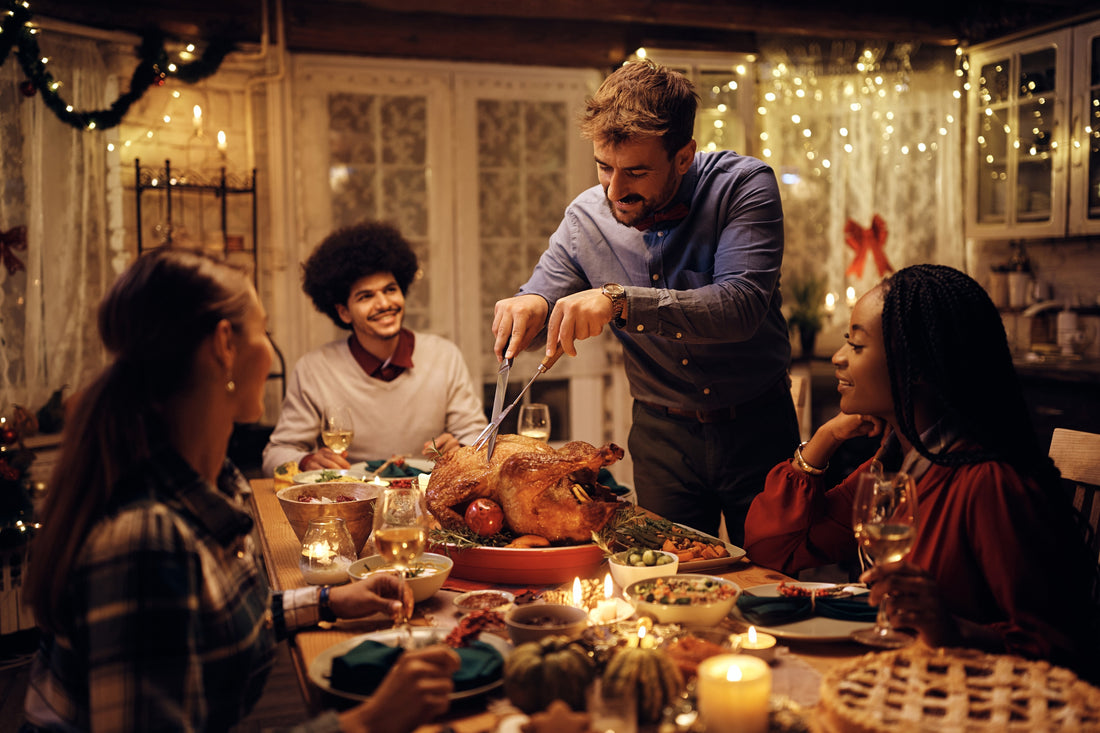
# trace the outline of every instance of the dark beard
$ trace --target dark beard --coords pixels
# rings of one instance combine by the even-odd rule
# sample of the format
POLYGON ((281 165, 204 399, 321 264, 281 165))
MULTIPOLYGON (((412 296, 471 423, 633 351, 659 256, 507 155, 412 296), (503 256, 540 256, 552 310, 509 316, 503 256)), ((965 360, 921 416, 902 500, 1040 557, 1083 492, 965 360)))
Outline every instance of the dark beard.
MULTIPOLYGON (((614 202, 608 197, 605 188, 605 202, 613 218, 620 224, 626 227, 631 228, 653 216, 656 210, 650 202, 646 202, 639 214, 627 221, 622 220, 620 212, 616 210, 614 202)), ((637 198, 644 201, 645 200, 632 194, 628 199, 637 198)))

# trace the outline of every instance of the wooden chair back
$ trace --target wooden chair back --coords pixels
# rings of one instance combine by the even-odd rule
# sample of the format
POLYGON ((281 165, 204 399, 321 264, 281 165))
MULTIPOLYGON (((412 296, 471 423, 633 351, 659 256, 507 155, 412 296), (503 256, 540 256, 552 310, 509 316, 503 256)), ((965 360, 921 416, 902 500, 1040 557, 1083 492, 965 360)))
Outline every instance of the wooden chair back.
POLYGON ((1049 455, 1061 473, 1063 481, 1071 491, 1072 503, 1080 518, 1091 557, 1098 563, 1098 571, 1093 583, 1093 598, 1100 602, 1100 434, 1091 433, 1057 427, 1053 432, 1049 455))

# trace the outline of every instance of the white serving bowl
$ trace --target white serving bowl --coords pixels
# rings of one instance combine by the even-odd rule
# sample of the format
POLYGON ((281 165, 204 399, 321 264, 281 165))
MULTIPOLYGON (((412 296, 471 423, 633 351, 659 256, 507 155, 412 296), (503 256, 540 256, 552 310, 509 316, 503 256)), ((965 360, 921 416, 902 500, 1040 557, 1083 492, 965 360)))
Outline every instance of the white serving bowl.
MULTIPOLYGON (((413 590, 414 601, 418 603, 429 598, 439 591, 449 576, 454 563, 448 556, 431 553, 424 553, 413 563, 413 567, 421 567, 426 570, 406 581, 413 590)), ((398 573, 394 569, 387 567, 380 555, 372 555, 353 562, 348 569, 348 574, 353 581, 363 579, 378 572, 398 573)))
POLYGON ((677 556, 673 553, 655 550, 656 554, 670 557, 672 561, 663 565, 645 566, 636 566, 628 564, 627 558, 633 551, 627 550, 609 556, 608 561, 610 571, 613 579, 618 586, 624 589, 636 581, 652 578, 672 575, 677 573, 679 563, 677 556))
POLYGON ((626 598, 636 604, 636 614, 652 616, 658 623, 714 627, 729 614, 741 589, 735 582, 715 576, 690 574, 677 574, 669 576, 647 579, 634 582, 624 590, 626 598), (687 588, 714 589, 706 595, 710 598, 702 601, 702 596, 683 603, 661 601, 659 591, 666 588, 677 590, 687 588), (720 593, 727 597, 721 598, 715 597, 720 593), (653 592, 656 585, 658 593, 653 592))

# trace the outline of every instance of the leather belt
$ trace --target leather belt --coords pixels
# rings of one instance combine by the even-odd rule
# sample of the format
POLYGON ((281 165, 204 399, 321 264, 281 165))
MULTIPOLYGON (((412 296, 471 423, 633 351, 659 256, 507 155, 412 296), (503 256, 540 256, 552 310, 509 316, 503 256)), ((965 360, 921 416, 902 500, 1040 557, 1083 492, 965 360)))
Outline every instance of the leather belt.
POLYGON ((728 421, 735 419, 739 411, 743 412, 775 398, 777 394, 782 394, 781 390, 789 390, 786 376, 760 395, 738 405, 710 410, 697 409, 693 410, 683 408, 663 406, 641 400, 636 400, 639 404, 656 413, 679 418, 694 420, 700 423, 716 423, 728 421))

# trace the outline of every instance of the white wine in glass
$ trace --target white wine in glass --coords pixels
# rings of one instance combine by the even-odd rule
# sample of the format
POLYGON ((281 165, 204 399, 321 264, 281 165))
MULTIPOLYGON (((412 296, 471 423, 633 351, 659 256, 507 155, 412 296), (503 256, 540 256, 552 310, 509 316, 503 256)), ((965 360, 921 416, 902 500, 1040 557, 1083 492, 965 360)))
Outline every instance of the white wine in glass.
MULTIPOLYGON (((375 505, 373 521, 373 538, 376 549, 386 566, 396 569, 403 583, 412 564, 424 551, 427 539, 427 532, 431 516, 426 507, 425 494, 418 488, 399 488, 387 487, 380 492, 375 505)), ((398 628, 401 635, 401 646, 407 646, 411 641, 411 632, 408 626, 408 619, 402 615, 398 628)))
POLYGON ((541 403, 531 403, 521 406, 518 421, 518 431, 520 435, 545 442, 549 441, 551 429, 549 406, 541 403))
POLYGON ((347 406, 326 406, 323 411, 321 435, 323 443, 336 453, 342 453, 350 447, 354 434, 351 412, 347 406))
MULTIPOLYGON (((875 563, 899 562, 911 549, 915 539, 917 522, 915 485, 911 477, 904 473, 864 472, 859 478, 853 508, 853 529, 861 551, 875 563)), ((867 645, 884 648, 899 648, 913 642, 913 636, 893 629, 889 621, 889 596, 880 603, 874 627, 853 632, 852 638, 867 645)))

